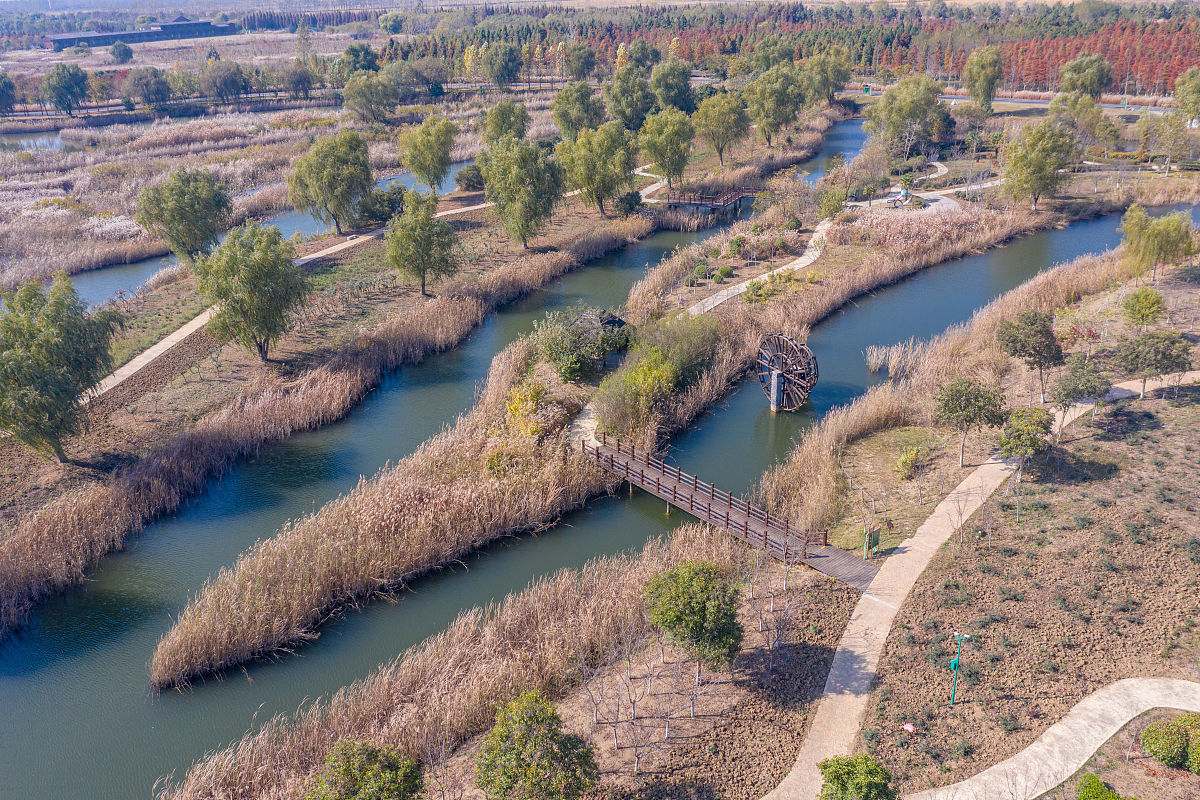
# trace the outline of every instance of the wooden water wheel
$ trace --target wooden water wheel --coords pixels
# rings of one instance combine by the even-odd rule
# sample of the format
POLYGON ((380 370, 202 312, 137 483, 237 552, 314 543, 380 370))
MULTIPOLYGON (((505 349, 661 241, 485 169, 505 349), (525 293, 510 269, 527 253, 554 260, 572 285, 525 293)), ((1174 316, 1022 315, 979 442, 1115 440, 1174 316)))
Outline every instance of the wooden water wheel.
POLYGON ((757 374, 761 387, 771 403, 772 410, 796 411, 805 404, 818 379, 818 366, 815 356, 809 347, 784 334, 776 333, 766 337, 760 346, 757 361, 757 374))

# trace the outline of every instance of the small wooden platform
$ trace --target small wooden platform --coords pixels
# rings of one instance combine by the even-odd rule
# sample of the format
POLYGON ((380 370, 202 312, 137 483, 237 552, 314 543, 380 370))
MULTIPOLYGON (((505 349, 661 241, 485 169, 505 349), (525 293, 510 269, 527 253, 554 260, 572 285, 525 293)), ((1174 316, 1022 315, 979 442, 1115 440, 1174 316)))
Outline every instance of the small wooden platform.
POLYGON ((828 546, 827 532, 804 531, 791 526, 788 520, 769 513, 665 462, 601 433, 596 443, 582 442, 583 452, 605 469, 707 523, 725 529, 739 539, 787 564, 805 564, 824 574, 865 591, 879 568, 839 548, 828 546))
POLYGON ((666 203, 670 206, 692 206, 702 208, 722 209, 748 196, 753 197, 759 190, 749 186, 741 186, 728 189, 718 194, 703 194, 695 192, 679 191, 672 191, 668 192, 666 203))

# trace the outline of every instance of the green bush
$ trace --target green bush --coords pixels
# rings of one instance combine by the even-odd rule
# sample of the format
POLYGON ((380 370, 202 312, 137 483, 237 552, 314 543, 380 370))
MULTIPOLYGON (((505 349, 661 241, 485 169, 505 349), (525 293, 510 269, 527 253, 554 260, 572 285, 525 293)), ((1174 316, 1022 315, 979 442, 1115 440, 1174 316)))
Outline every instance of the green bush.
POLYGON ((615 207, 618 213, 622 216, 627 216, 638 210, 641 206, 643 201, 640 192, 633 190, 625 193, 617 197, 615 203, 615 207))
POLYGON ((564 381, 575 381, 593 374, 598 370, 607 354, 626 345, 629 334, 629 326, 617 328, 588 324, 588 320, 601 318, 603 311, 578 306, 567 311, 549 312, 543 320, 535 321, 533 337, 541 358, 553 367, 564 381))
POLYGON ((1119 796, 1111 790, 1095 775, 1089 773, 1079 783, 1076 793, 1076 800, 1121 800, 1119 796))
POLYGON ((728 265, 721 265, 716 272, 716 276, 720 279, 724 280, 732 276, 734 271, 732 267, 728 265))
POLYGON ((485 186, 481 168, 476 164, 470 164, 455 172, 455 181, 458 188, 465 191, 480 191, 484 190, 485 186))
POLYGON ((899 476, 902 480, 910 480, 915 476, 917 467, 920 459, 921 451, 920 447, 905 447, 902 451, 896 463, 896 469, 899 476))
POLYGON ((709 665, 716 666, 729 665, 740 649, 744 630, 737 618, 738 592, 736 586, 711 562, 697 560, 683 562, 676 567, 653 578, 646 589, 646 607, 650 621, 665 632, 678 644, 709 665))
POLYGON ((835 756, 824 760, 818 765, 823 778, 823 785, 819 796, 820 800, 897 800, 898 794, 891 784, 894 776, 872 756, 861 753, 853 756, 835 756))
POLYGON ((602 382, 596 396, 597 415, 602 425, 608 430, 618 435, 634 435, 648 421, 656 404, 693 382, 708 364, 717 340, 717 321, 708 317, 680 317, 645 326, 638 331, 636 343, 620 368, 602 382))
POLYGON ((599 777, 592 749, 582 738, 563 731, 563 723, 549 700, 539 692, 527 692, 498 710, 494 727, 484 738, 476 758, 476 783, 489 800, 574 800, 591 791, 599 777))
POLYGON ((359 219, 365 222, 385 223, 391 220, 394 215, 404 212, 404 195, 408 188, 398 182, 384 189, 376 188, 371 190, 360 198, 357 204, 357 214, 359 219))
POLYGON ((415 761, 403 757, 393 748, 374 746, 366 742, 347 739, 337 743, 327 756, 323 770, 318 776, 316 784, 307 795, 308 800, 408 800, 420 795, 423 785, 420 767, 415 761))
POLYGON ((1180 724, 1178 718, 1152 723, 1142 731, 1140 742, 1146 752, 1167 766, 1175 768, 1182 767, 1187 759, 1188 751, 1188 733, 1186 728, 1180 724))

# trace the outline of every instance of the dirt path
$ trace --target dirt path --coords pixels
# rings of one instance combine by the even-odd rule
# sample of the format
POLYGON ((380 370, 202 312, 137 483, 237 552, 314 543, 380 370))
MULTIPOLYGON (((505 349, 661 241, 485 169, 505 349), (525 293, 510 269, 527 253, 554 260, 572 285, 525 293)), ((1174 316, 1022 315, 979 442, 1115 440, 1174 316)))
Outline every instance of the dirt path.
MULTIPOLYGON (((816 714, 792 770, 764 800, 816 800, 823 782, 817 765, 826 758, 853 752, 865 713, 867 700, 883 648, 900 606, 937 551, 1015 470, 1015 465, 993 456, 951 492, 909 539, 896 548, 857 605, 836 652, 816 714)), ((1013 795, 1003 786, 981 780, 979 794, 917 795, 922 800, 948 800, 952 797, 975 800, 1010 800, 1014 797, 1034 797, 1037 793, 1013 795)), ((1138 396, 1141 381, 1130 381, 1115 385, 1104 398, 1108 401, 1138 396)), ((1082 403, 1056 415, 1056 428, 1065 427, 1092 409, 1094 404, 1082 403)), ((1110 731, 1101 723, 1089 728, 1088 741, 1096 742, 1078 764, 1082 764, 1120 725, 1110 731)), ((1177 384, 1164 379, 1147 382, 1146 391, 1163 389, 1177 384)), ((1185 373, 1177 383, 1200 382, 1200 370, 1185 373)), ((1069 770, 1062 779, 1074 772, 1077 766, 1069 770)))
POLYGON ((1044 732, 1036 742, 1010 758, 962 782, 906 796, 906 800, 1011 800, 1037 797, 1060 785, 1086 764, 1097 750, 1131 720, 1152 709, 1161 707, 1200 712, 1200 683, 1175 679, 1141 678, 1119 680, 1094 692, 1075 705, 1068 714, 1044 732))

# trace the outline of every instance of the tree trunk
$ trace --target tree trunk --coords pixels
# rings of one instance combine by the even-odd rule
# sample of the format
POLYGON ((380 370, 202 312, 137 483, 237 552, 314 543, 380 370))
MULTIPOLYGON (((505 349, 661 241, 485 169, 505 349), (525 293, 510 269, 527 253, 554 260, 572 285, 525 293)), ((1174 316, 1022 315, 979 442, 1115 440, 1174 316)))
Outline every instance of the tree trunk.
POLYGON ((56 440, 50 443, 54 454, 59 464, 65 464, 68 460, 60 442, 56 440))
POLYGON ((269 340, 265 339, 259 339, 255 341, 255 348, 259 356, 261 361, 266 362, 269 348, 269 340))
POLYGON ((605 208, 603 199, 598 199, 597 202, 598 208, 600 212, 602 217, 607 218, 607 214, 605 208))
POLYGON ((333 219, 335 226, 335 231, 337 235, 342 235, 343 232, 340 226, 339 220, 335 216, 333 219))
POLYGON ((1145 400, 1145 395, 1147 380, 1147 378, 1143 378, 1142 380, 1140 393, 1139 400, 1145 400))
POLYGON ((422 271, 420 281, 420 291, 422 296, 428 296, 426 289, 426 274, 422 271))
POLYGON ((724 163, 723 160, 723 152, 724 148, 720 148, 716 151, 718 152, 719 162, 722 167, 724 163))
POLYGON ((964 431, 960 442, 959 465, 960 468, 964 467, 965 445, 968 433, 968 431, 964 431))

